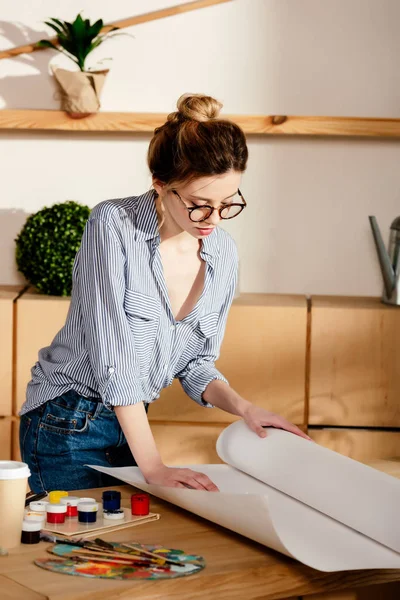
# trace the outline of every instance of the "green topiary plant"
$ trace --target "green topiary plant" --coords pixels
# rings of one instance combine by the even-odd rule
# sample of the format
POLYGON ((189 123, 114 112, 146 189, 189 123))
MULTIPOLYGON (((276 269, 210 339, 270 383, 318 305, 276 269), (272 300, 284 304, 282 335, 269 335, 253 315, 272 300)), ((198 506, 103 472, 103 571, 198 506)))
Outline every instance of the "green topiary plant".
POLYGON ((72 269, 75 256, 79 248, 85 225, 90 213, 90 208, 72 201, 63 202, 56 204, 51 207, 46 207, 29 217, 16 240, 16 260, 18 269, 37 290, 45 294, 60 296, 70 296, 72 287, 72 269))

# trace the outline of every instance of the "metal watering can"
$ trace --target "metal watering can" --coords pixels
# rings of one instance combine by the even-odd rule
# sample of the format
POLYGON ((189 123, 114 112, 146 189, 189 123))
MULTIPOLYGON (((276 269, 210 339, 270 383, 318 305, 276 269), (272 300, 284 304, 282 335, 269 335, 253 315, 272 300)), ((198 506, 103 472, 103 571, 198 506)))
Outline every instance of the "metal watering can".
POLYGON ((384 244, 377 221, 375 216, 369 216, 369 219, 375 242, 384 283, 384 289, 382 299, 383 303, 400 306, 400 217, 397 217, 392 223, 390 229, 389 246, 387 251, 384 244))

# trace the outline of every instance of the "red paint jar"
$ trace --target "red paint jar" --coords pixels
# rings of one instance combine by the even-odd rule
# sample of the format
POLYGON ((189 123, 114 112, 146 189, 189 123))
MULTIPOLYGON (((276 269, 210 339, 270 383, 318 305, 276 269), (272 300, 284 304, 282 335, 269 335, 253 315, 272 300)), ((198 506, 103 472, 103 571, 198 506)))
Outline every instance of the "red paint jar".
POLYGON ((60 499, 60 504, 65 505, 66 507, 66 516, 67 518, 78 517, 78 503, 81 499, 79 497, 73 496, 68 496, 60 499))
POLYGON ((139 516, 143 516, 149 514, 150 499, 148 494, 140 493, 136 493, 131 496, 131 511, 132 515, 139 516))
POLYGON ((46 507, 46 511, 47 523, 54 524, 64 524, 67 511, 67 505, 61 504, 50 504, 46 507))

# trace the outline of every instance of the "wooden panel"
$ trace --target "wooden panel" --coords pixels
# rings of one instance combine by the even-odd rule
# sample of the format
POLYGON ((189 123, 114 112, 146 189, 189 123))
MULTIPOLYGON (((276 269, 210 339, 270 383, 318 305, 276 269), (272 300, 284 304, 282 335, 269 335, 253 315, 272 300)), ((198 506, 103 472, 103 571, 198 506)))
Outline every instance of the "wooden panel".
MULTIPOLYGON (((385 137, 396 138, 400 137, 400 119, 359 118, 355 117, 303 116, 269 115, 226 115, 222 113, 220 117, 237 123, 247 135, 273 135, 328 136, 385 137)), ((2 109, 0 113, 0 129, 14 130, 19 129, 23 130, 72 131, 104 132, 113 133, 124 132, 133 133, 137 132, 153 134, 155 128, 160 126, 166 121, 167 113, 143 113, 101 112, 79 119, 73 119, 66 112, 53 110, 46 110, 2 109)))
POLYGON ((201 464, 222 463, 215 450, 217 440, 224 427, 220 425, 198 425, 179 423, 152 423, 151 428, 163 461, 169 465, 201 464))
MULTIPOLYGON (((245 294, 235 300, 229 315, 227 327, 217 367, 226 377, 233 388, 246 399, 275 412, 279 412, 290 420, 298 424, 303 424, 304 418, 306 329, 307 317, 306 298, 299 296, 283 296, 259 294, 245 294)), ((187 397, 178 382, 174 382, 173 386, 163 391, 160 398, 150 406, 149 416, 152 421, 162 420, 227 423, 238 418, 216 408, 208 409, 201 407, 187 397)))
POLYGON ((338 429, 323 428, 317 430, 309 429, 308 433, 318 444, 362 462, 374 459, 382 459, 389 458, 400 455, 400 432, 376 430, 338 429))
POLYGON ((14 324, 14 301, 22 290, 22 286, 0 286, 0 387, 0 416, 12 415, 13 374, 13 346, 14 324))
POLYGON ((400 583, 398 582, 382 585, 370 586, 354 590, 333 592, 318 594, 307 596, 307 599, 312 600, 398 600, 400 597, 400 583))
POLYGON ((14 409, 16 414, 25 400, 26 386, 30 379, 30 371, 38 358, 38 352, 41 348, 49 345, 58 331, 64 325, 70 302, 69 298, 41 295, 31 291, 22 295, 17 302, 16 357, 15 376, 15 405, 14 409))
POLYGON ((400 426, 400 405, 398 400, 400 393, 400 309, 385 305, 377 298, 312 297, 311 366, 310 395, 310 423, 315 424, 390 427, 400 426))
POLYGON ((19 417, 13 417, 12 428, 11 451, 11 456, 12 460, 21 461, 21 457, 19 443, 19 427, 20 421, 19 417))
POLYGON ((0 460, 11 460, 11 436, 12 426, 10 417, 0 417, 0 460))

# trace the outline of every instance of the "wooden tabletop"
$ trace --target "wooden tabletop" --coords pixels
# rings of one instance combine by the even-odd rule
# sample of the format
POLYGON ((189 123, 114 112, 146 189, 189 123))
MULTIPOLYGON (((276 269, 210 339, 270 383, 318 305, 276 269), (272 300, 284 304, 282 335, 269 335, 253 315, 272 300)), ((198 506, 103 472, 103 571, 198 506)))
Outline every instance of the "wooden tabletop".
MULTIPOLYGON (((154 543, 205 556, 207 567, 197 575, 172 580, 156 581, 122 581, 74 577, 48 572, 32 564, 36 558, 50 556, 45 552, 49 544, 23 545, 10 552, 9 556, 0 557, 0 595, 2 600, 95 600, 99 599, 182 600, 200 599, 205 600, 266 600, 294 598, 335 590, 341 590, 381 583, 400 581, 400 570, 373 570, 327 573, 317 571, 174 506, 151 497, 151 510, 162 514, 159 521, 103 535, 103 539, 117 541, 138 541, 144 543, 154 543)), ((379 461, 374 466, 400 477, 400 461, 379 461)), ((122 494, 122 504, 127 507, 134 488, 124 485, 118 488, 122 494)), ((81 496, 90 496, 100 500, 103 488, 76 492, 81 496)))

